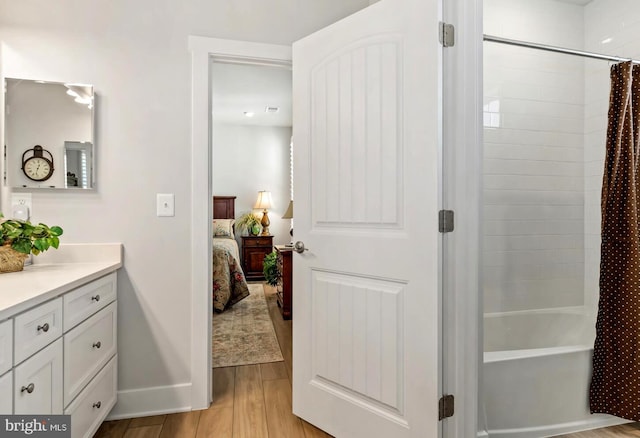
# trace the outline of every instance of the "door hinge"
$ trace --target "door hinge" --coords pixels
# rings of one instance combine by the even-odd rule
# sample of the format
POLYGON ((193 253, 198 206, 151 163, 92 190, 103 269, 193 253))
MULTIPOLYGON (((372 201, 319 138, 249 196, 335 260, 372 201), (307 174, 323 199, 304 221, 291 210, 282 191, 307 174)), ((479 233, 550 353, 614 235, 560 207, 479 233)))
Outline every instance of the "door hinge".
POLYGON ((446 418, 452 417, 454 414, 454 395, 443 395, 439 401, 439 421, 440 421, 446 418))
POLYGON ((444 233, 454 232, 454 210, 439 210, 439 232, 444 233))
POLYGON ((454 25, 442 22, 440 22, 439 25, 440 29, 439 30, 439 39, 441 44, 445 47, 453 47, 455 44, 455 29, 454 25))

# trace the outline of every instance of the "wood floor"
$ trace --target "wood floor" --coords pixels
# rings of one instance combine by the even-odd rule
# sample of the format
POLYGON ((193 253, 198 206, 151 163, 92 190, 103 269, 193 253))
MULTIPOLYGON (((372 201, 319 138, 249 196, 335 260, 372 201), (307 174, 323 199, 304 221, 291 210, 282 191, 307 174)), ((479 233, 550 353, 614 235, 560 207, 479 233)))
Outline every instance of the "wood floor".
POLYGON ((640 423, 630 423, 628 424, 598 429, 576 433, 558 436, 557 438, 609 438, 632 437, 640 437, 640 423))
POLYGON ((292 322, 283 320, 276 304, 274 288, 267 286, 265 292, 270 313, 282 352, 284 360, 276 363, 219 368, 213 369, 213 402, 210 408, 206 410, 106 422, 102 425, 94 437, 99 438, 279 438, 325 438, 329 435, 293 415, 291 411, 292 345, 292 322))

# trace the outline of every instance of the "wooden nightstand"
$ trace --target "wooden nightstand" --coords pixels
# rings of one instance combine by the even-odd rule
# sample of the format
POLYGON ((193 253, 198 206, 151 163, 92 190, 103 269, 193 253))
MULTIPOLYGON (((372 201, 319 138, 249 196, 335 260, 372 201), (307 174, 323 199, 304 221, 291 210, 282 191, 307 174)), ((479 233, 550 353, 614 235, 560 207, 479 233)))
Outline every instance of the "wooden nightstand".
POLYGON ((284 319, 291 319, 292 315, 292 254, 293 252, 292 247, 288 247, 279 245, 275 247, 278 256, 277 260, 277 264, 279 276, 277 288, 277 302, 281 310, 284 319))
POLYGON ((242 266, 246 280, 264 280, 263 269, 263 265, 264 257, 273 251, 273 236, 269 235, 270 236, 242 236, 242 266))

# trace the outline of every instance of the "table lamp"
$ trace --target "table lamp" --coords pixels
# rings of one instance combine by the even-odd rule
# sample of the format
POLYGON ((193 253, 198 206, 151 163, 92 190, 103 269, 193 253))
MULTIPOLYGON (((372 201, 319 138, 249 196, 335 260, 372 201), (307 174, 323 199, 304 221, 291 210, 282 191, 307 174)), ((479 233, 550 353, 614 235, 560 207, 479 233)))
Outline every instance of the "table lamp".
MULTIPOLYGON (((293 200, 290 200, 289 204, 286 211, 282 217, 284 219, 293 219, 293 200)), ((291 225, 290 231, 290 235, 293 236, 293 228, 291 225)), ((292 246, 292 244, 290 245, 286 245, 288 246, 292 246)))
POLYGON ((271 193, 268 191, 259 191, 258 198, 254 206, 255 209, 263 209, 263 214, 261 222, 263 229, 261 235, 265 236, 269 236, 269 229, 270 221, 268 215, 268 209, 272 207, 271 193))

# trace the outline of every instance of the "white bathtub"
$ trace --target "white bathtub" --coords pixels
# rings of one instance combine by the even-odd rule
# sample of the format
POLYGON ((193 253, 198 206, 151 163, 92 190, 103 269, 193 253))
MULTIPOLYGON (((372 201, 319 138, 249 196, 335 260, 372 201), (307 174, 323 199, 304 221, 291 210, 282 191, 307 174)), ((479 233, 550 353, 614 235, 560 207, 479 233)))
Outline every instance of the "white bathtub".
POLYGON ((485 314, 485 341, 483 395, 486 429, 478 435, 493 438, 538 438, 623 423, 627 421, 606 415, 591 415, 588 406, 588 393, 591 371, 591 359, 595 329, 590 317, 587 321, 582 307, 493 314, 485 314))

